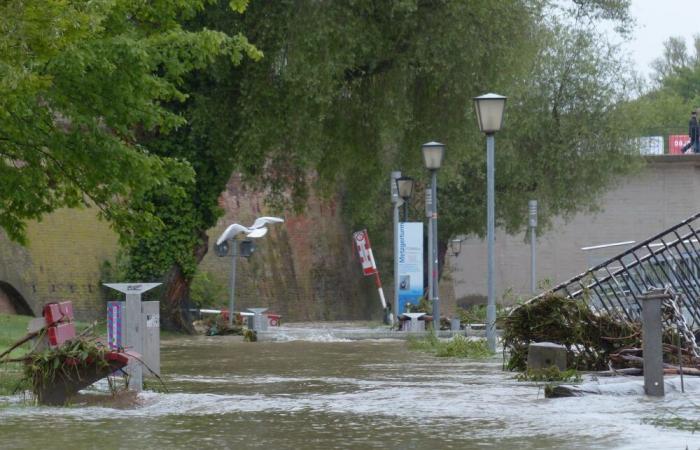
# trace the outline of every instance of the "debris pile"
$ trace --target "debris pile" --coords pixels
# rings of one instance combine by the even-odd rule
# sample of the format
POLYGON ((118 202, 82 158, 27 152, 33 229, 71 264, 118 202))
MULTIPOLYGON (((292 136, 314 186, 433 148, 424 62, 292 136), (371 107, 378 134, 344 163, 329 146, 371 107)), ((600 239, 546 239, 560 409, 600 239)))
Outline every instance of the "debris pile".
MULTIPOLYGON (((528 344, 538 342, 551 342, 567 346, 567 367, 585 371, 607 369, 610 361, 618 354, 628 348, 641 348, 641 327, 639 323, 630 322, 608 314, 592 311, 582 299, 569 299, 559 295, 552 294, 520 306, 513 310, 511 314, 500 320, 503 330, 504 348, 509 352, 508 369, 516 371, 526 371, 528 344)), ((620 361, 625 368, 630 365, 625 361, 620 361)))

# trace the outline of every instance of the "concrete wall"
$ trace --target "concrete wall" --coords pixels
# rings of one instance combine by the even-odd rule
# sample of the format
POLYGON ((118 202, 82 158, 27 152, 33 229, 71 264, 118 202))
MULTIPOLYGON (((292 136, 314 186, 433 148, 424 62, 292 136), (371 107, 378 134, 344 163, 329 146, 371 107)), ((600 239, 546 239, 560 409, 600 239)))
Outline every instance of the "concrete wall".
MULTIPOLYGON (((601 212, 594 214, 579 214, 569 220, 555 219, 553 228, 537 238, 537 280, 542 287, 559 283, 585 271, 589 267, 629 248, 625 246, 600 251, 584 252, 581 247, 633 240, 638 241, 648 238, 700 211, 700 155, 664 156, 647 157, 649 164, 645 170, 623 180, 600 199, 601 212)), ((529 239, 524 232, 511 237, 501 230, 497 230, 495 252, 497 301, 509 303, 520 297, 528 297, 530 289, 530 252, 529 239)), ((487 275, 486 270, 487 252, 485 240, 471 238, 463 243, 461 255, 450 262, 454 267, 456 302, 485 301, 487 290, 487 275)))

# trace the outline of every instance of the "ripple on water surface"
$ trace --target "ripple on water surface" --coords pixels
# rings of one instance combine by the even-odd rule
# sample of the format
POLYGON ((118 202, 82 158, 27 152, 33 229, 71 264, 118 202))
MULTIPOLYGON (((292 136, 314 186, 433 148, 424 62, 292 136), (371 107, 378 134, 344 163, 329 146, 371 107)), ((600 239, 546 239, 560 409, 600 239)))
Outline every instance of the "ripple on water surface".
POLYGON ((26 406, 15 397, 0 398, 0 431, 4 448, 22 448, 22 442, 32 444, 28 447, 71 442, 77 448, 90 448, 96 439, 112 438, 116 448, 137 445, 147 448, 235 447, 306 448, 461 448, 583 448, 700 448, 700 439, 689 432, 655 428, 641 420, 678 410, 686 417, 700 418, 700 413, 691 401, 698 391, 698 385, 687 379, 689 393, 671 393, 662 401, 643 397, 606 395, 546 400, 540 388, 512 380, 512 374, 502 372, 499 357, 485 362, 437 358, 407 351, 403 342, 388 341, 245 343, 208 338, 164 342, 162 370, 170 389, 169 393, 143 392, 138 407, 121 409, 103 406, 56 408, 26 406), (58 433, 51 440, 38 433, 26 435, 27 426, 50 427, 58 433))

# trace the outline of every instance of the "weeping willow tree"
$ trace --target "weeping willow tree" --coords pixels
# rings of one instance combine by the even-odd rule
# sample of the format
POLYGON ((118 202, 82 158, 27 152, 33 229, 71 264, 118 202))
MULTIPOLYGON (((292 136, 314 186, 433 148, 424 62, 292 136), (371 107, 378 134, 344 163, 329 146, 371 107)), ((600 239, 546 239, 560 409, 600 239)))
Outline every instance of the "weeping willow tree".
MULTIPOLYGON (((240 172, 249 187, 267 191, 269 203, 302 209, 311 186, 323 194, 340 193, 348 224, 384 230, 390 215, 377 213, 376 205, 386 203, 389 169, 399 169, 416 177, 423 172, 419 144, 438 139, 449 147, 444 170, 440 171, 441 254, 452 234, 482 233, 485 225, 485 153, 472 110, 472 97, 492 90, 509 96, 507 127, 499 136, 497 166, 498 223, 511 231, 521 227, 527 198, 538 196, 543 206, 543 223, 553 214, 567 214, 588 206, 616 176, 632 167, 617 113, 617 102, 624 98, 624 69, 614 53, 594 32, 595 24, 606 19, 624 27, 628 25, 628 1, 576 0, 564 8, 544 0, 361 0, 343 1, 287 0, 250 2, 244 14, 232 14, 227 1, 216 2, 185 21, 185 30, 216 30, 230 36, 244 35, 264 56, 261 60, 218 58, 213 65, 183 76, 189 95, 186 101, 168 104, 171 112, 187 121, 172 134, 146 133, 140 141, 153 154, 188 162, 194 173, 194 182, 170 180, 182 188, 173 194, 154 187, 134 197, 133 206, 151 211, 167 226, 162 234, 145 236, 129 247, 131 275, 145 279, 163 278, 166 282, 165 300, 172 323, 185 326, 180 312, 197 265, 209 248, 205 232, 221 214, 216 200, 233 170, 240 172)), ((381 248, 388 234, 380 233, 374 243, 381 248)))

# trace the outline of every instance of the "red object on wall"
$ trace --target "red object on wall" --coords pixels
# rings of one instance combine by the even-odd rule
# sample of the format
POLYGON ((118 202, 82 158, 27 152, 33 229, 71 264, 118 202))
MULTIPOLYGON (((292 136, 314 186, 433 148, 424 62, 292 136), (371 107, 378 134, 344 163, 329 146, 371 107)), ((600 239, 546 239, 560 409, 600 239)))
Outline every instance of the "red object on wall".
POLYGON ((669 139, 668 144, 669 154, 683 154, 682 149, 690 140, 689 136, 685 135, 669 135, 669 139))
POLYGON ((48 328, 48 335, 49 345, 53 347, 61 345, 67 341, 73 339, 76 335, 75 331, 75 327, 73 323, 62 323, 48 328))
POLYGON ((43 314, 47 325, 51 325, 58 322, 69 322, 73 320, 74 316, 72 305, 72 302, 68 301, 66 302, 45 304, 43 314))

